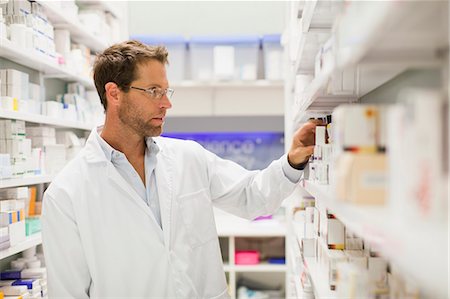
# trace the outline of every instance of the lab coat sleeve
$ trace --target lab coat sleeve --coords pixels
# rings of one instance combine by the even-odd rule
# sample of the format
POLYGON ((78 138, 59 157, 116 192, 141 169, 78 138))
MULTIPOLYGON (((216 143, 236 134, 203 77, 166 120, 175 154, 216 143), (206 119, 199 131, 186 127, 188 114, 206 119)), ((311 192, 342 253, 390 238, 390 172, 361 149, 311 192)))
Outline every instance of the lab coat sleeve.
POLYGON ((274 213, 280 206, 283 200, 293 192, 297 184, 297 181, 291 181, 286 175, 283 169, 283 162, 287 159, 285 154, 279 159, 272 162, 266 169, 258 171, 248 171, 236 163, 223 159, 208 151, 205 152, 210 183, 210 191, 214 206, 221 209, 238 216, 249 219, 253 219, 258 216, 270 214, 274 213))
POLYGON ((47 191, 44 196, 42 218, 41 216, 42 228, 43 245, 48 277, 48 290, 49 298, 89 298, 89 288, 91 280, 74 215, 73 207, 69 197, 62 192, 58 192, 58 195, 51 194, 47 191))

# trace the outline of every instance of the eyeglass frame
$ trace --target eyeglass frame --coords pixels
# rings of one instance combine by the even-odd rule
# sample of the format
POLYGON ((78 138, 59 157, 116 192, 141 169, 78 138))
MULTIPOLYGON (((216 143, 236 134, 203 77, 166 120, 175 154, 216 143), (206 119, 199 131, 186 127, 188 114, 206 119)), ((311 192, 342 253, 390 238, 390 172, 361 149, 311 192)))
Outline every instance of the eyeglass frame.
POLYGON ((165 95, 167 96, 169 100, 171 99, 174 93, 174 89, 170 88, 162 89, 164 88, 156 87, 156 86, 148 88, 143 88, 132 86, 130 86, 130 90, 131 89, 139 90, 144 92, 148 95, 155 99, 159 100, 160 99, 165 95), (157 89, 162 91, 165 93, 161 93, 155 94, 155 90, 157 90, 157 89))

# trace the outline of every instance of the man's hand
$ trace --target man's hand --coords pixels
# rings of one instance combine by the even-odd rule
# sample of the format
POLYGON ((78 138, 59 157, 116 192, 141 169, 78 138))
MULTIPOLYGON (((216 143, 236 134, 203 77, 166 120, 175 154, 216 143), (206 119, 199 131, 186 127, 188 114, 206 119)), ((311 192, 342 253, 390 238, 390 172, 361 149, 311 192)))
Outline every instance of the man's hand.
POLYGON ((315 139, 315 129, 317 125, 322 125, 323 123, 317 120, 313 120, 306 123, 295 132, 293 138, 292 144, 290 149, 288 153, 288 161, 290 165, 294 168, 298 169, 302 169, 314 151, 315 139))

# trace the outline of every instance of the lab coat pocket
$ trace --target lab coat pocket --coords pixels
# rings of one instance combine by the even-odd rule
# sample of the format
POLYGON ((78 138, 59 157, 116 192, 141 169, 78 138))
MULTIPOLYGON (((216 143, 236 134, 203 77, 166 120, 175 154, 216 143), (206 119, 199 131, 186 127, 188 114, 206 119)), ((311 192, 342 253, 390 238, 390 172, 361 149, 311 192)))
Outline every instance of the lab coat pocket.
POLYGON ((181 196, 179 200, 181 217, 187 233, 190 244, 193 248, 200 246, 217 237, 212 205, 208 195, 207 189, 203 189, 198 191, 181 196))

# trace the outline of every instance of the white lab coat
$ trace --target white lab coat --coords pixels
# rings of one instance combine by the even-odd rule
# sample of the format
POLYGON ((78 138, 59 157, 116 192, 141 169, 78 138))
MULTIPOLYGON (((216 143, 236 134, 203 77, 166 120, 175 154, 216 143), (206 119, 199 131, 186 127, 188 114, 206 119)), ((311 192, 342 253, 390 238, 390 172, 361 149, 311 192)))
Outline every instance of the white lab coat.
POLYGON ((235 163, 221 159, 194 142, 158 137, 154 139, 160 148, 155 171, 161 210, 162 228, 158 225, 151 210, 106 158, 95 136, 91 134, 84 149, 54 180, 44 195, 42 222, 43 243, 48 275, 49 298, 229 298, 213 213, 213 205, 241 217, 249 218, 274 212, 295 187, 284 175, 280 160, 275 161, 264 171, 247 171, 235 163))

